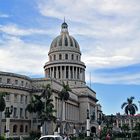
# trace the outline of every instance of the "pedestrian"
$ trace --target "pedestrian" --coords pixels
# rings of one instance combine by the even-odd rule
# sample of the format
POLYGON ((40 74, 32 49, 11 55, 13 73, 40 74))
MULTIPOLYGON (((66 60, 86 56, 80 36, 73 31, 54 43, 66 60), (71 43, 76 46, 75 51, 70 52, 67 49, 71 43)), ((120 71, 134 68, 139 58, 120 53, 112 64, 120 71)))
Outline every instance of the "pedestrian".
POLYGON ((68 137, 67 133, 64 139, 65 140, 70 140, 69 135, 68 137))
POLYGON ((108 133, 106 137, 106 140, 110 140, 110 134, 108 133))

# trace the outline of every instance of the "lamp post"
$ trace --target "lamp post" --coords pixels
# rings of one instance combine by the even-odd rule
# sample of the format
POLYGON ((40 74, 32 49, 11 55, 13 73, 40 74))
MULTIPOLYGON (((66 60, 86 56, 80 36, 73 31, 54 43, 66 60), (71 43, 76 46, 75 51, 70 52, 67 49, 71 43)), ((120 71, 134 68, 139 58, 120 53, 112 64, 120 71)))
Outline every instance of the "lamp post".
POLYGON ((97 120, 99 127, 98 125, 99 135, 100 140, 101 138, 101 125, 102 121, 100 116, 97 120))
POLYGON ((9 107, 6 107, 5 113, 6 123, 6 139, 8 139, 10 134, 10 115, 12 114, 13 110, 13 106, 9 107))
POLYGON ((57 131, 59 135, 60 133, 60 119, 57 119, 57 131))
POLYGON ((91 136, 90 135, 90 122, 89 113, 89 109, 87 109, 87 117, 86 124, 87 122, 86 126, 87 124, 87 131, 86 129, 87 133, 87 137, 91 136))

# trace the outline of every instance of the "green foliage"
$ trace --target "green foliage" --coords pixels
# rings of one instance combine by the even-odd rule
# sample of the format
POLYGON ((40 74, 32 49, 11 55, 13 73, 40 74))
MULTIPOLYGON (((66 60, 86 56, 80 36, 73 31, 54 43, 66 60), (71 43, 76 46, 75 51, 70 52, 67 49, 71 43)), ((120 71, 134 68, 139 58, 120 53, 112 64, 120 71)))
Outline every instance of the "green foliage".
POLYGON ((30 140, 32 140, 39 139, 41 136, 41 132, 39 131, 31 131, 30 134, 30 140))
POLYGON ((63 81, 63 87, 61 91, 60 93, 59 91, 59 96, 61 100, 67 101, 69 98, 69 91, 71 91, 70 86, 69 88, 68 82, 66 85, 63 81))
POLYGON ((0 140, 5 140, 7 139, 3 136, 0 136, 0 140))
POLYGON ((14 140, 14 138, 8 138, 5 140, 14 140))
POLYGON ((33 95, 31 98, 31 100, 29 104, 27 105, 26 110, 28 110, 29 113, 37 113, 38 115, 38 119, 42 120, 41 121, 41 125, 43 125, 45 121, 55 121, 56 119, 56 117, 54 115, 55 110, 54 109, 53 101, 51 97, 52 95, 52 91, 50 86, 49 84, 45 86, 43 84, 42 89, 41 95, 33 95))
POLYGON ((133 103, 134 97, 129 97, 131 98, 127 98, 127 102, 124 102, 121 106, 122 110, 124 108, 126 114, 129 115, 127 114, 133 115, 137 112, 135 111, 138 111, 138 106, 137 108, 136 104, 133 103))
POLYGON ((6 94, 5 92, 0 92, 0 112, 3 112, 5 109, 6 105, 4 97, 6 94))

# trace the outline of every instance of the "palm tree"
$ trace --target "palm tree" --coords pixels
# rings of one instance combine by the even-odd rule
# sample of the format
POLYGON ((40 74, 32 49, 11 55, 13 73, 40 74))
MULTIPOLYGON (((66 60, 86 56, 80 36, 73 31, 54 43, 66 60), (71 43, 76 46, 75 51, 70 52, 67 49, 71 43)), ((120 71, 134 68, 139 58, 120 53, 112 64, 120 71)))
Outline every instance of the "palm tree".
POLYGON ((6 104, 4 97, 7 93, 5 92, 0 92, 0 135, 1 137, 1 133, 2 119, 2 112, 5 110, 6 104))
POLYGON ((62 126, 63 112, 63 106, 64 102, 68 100, 69 98, 69 91, 71 91, 70 86, 69 88, 68 82, 66 85, 63 81, 63 87, 61 91, 60 90, 59 95, 61 102, 61 110, 60 123, 60 133, 62 133, 62 126))
POLYGON ((43 86, 42 94, 41 92, 41 98, 43 98, 43 109, 41 110, 40 117, 41 121, 41 125, 44 125, 44 132, 45 134, 49 133, 47 131, 47 122, 53 121, 54 123, 56 119, 55 115, 54 117, 54 112, 56 112, 54 109, 53 101, 51 97, 52 95, 52 91, 50 86, 49 84, 45 86, 43 86))
POLYGON ((36 101, 35 102, 35 97, 33 96, 31 96, 31 99, 29 103, 26 107, 26 109, 31 115, 31 130, 33 130, 33 113, 36 113, 35 103, 36 101))
POLYGON ((131 98, 127 98, 127 102, 124 102, 121 107, 123 109, 125 106, 125 113, 128 115, 133 115, 137 112, 135 111, 138 111, 138 106, 137 108, 136 104, 133 103, 134 97, 129 97, 131 98))
MULTIPOLYGON (((127 102, 124 102, 121 107, 123 109, 123 108, 125 109, 125 112, 127 115, 132 115, 133 116, 136 113, 136 111, 138 111, 138 107, 136 106, 136 104, 133 103, 133 101, 135 98, 134 97, 127 98, 127 102), (125 107, 125 108, 124 107, 125 107)), ((130 117, 131 140, 134 137, 132 136, 132 121, 130 117)))
POLYGON ((43 105, 42 98, 40 95, 34 95, 35 100, 34 101, 34 112, 37 113, 37 120, 36 118, 37 122, 36 120, 37 126, 37 131, 38 129, 38 120, 43 109, 44 103, 43 105))

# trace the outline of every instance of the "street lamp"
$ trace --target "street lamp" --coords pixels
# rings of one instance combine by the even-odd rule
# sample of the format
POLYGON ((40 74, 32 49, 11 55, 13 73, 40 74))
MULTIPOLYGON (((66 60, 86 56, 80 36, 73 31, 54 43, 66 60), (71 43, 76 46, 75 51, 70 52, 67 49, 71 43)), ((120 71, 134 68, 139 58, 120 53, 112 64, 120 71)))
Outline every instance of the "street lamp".
POLYGON ((57 122, 57 131, 59 135, 60 133, 60 119, 58 117, 57 122))
POLYGON ((97 120, 99 127, 98 125, 99 133, 99 139, 101 136, 101 126, 102 120, 100 115, 99 118, 97 120))
POLYGON ((10 115, 12 114, 13 110, 13 106, 9 107, 6 107, 5 113, 6 123, 6 138, 9 138, 10 130, 10 115))
POLYGON ((89 113, 89 109, 87 109, 87 131, 86 129, 87 133, 87 137, 91 136, 90 135, 90 122, 89 113))

